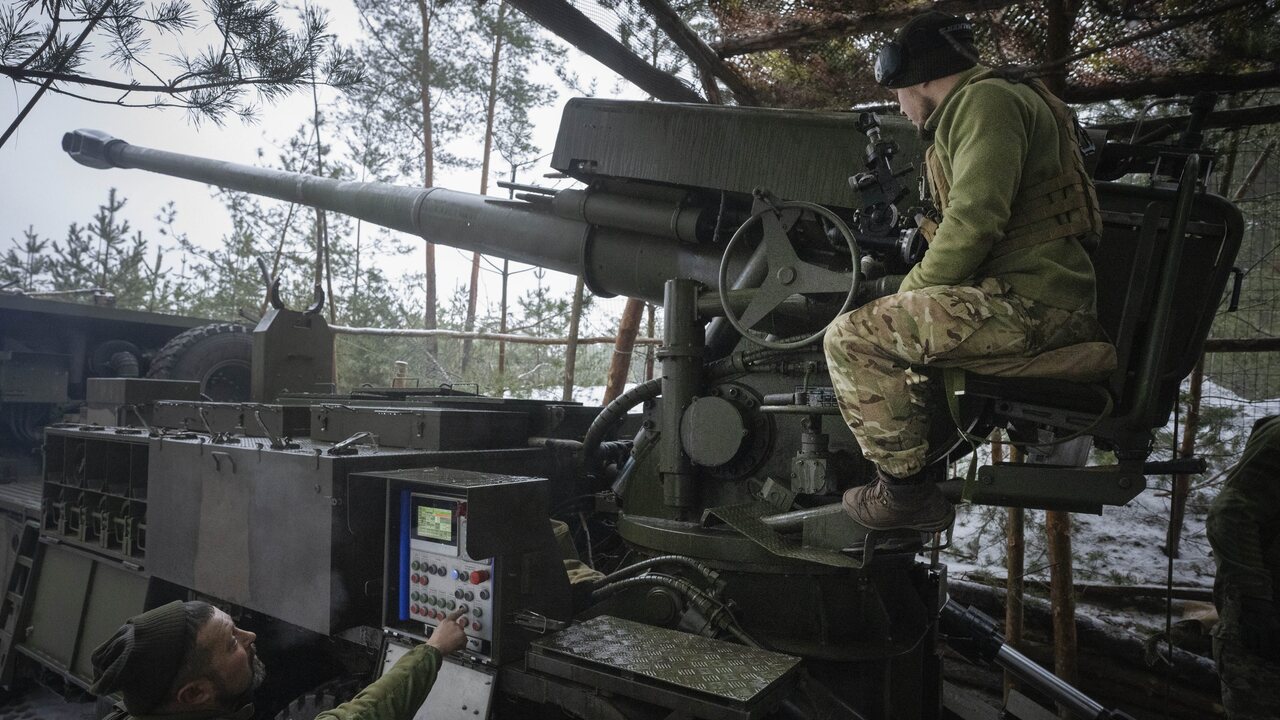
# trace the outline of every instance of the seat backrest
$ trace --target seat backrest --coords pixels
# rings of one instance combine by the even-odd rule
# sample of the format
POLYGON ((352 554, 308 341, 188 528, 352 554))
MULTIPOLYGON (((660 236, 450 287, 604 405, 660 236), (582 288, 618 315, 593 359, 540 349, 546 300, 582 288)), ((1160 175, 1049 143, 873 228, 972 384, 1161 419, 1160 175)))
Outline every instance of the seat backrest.
POLYGON ((1098 182, 1097 187, 1104 225, 1102 241, 1092 256, 1097 279, 1099 320, 1117 347, 1119 366, 1109 385, 1116 400, 1115 417, 1128 416, 1126 426, 1158 428, 1168 421, 1182 379, 1191 371, 1199 357, 1218 308, 1243 235, 1243 221, 1238 208, 1220 196, 1199 193, 1193 198, 1185 242, 1175 277, 1163 277, 1170 237, 1169 230, 1177 196, 1177 189, 1151 188, 1111 182, 1098 182), (1151 337, 1161 287, 1172 282, 1174 290, 1171 320, 1164 340, 1151 337), (1158 352, 1157 376, 1149 386, 1154 402, 1138 396, 1143 383, 1138 382, 1147 353, 1158 352))

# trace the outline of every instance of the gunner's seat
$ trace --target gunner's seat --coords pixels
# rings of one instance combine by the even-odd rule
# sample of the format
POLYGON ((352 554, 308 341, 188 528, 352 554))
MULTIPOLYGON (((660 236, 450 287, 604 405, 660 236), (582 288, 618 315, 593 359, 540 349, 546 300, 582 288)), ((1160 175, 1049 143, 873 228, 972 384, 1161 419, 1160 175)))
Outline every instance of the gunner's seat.
POLYGON ((1115 182, 1096 183, 1104 226, 1101 241, 1092 255, 1097 281, 1099 319, 1116 349, 1116 368, 1105 381, 1085 383, 1029 377, 1004 377, 963 372, 962 389, 949 386, 948 391, 962 394, 964 412, 984 415, 979 425, 1014 428, 1014 440, 1027 439, 1027 429, 1034 430, 1033 443, 1077 434, 1093 438, 1094 446, 1115 452, 1117 465, 1084 468, 1045 463, 981 467, 972 481, 951 483, 950 493, 980 503, 1100 513, 1103 505, 1122 505, 1145 488, 1144 464, 1150 452, 1154 432, 1169 420, 1182 381, 1196 364, 1222 299, 1243 234, 1243 220, 1239 209, 1224 198, 1202 191, 1199 156, 1188 155, 1178 185, 1146 187, 1115 182))

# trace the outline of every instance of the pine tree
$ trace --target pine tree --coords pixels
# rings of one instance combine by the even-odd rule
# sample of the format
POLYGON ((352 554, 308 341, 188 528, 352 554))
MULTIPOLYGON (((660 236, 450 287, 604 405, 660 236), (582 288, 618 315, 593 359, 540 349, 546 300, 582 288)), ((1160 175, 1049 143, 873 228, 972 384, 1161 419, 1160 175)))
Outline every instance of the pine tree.
POLYGON ((328 30, 326 12, 306 6, 299 13, 300 30, 290 31, 274 3, 239 0, 212 2, 198 12, 185 0, 146 2, 142 0, 50 0, 15 2, 0 10, 0 74, 14 81, 41 87, 0 137, 2 146, 45 91, 102 103, 134 107, 177 107, 186 109, 194 121, 220 121, 229 113, 248 119, 256 115, 255 101, 272 101, 315 80, 341 88, 360 82, 351 54, 334 44, 328 30), (214 34, 208 47, 193 49, 195 32, 214 34), (176 51, 158 53, 153 46, 172 47, 169 37, 181 41, 176 51))
MULTIPOLYGON (((519 145, 522 154, 533 155, 538 151, 529 140, 531 132, 527 119, 533 108, 552 102, 557 94, 551 86, 530 80, 530 71, 540 63, 561 72, 564 58, 532 22, 500 0, 496 3, 482 3, 475 6, 472 32, 484 46, 493 48, 488 58, 488 77, 483 91, 484 111, 484 128, 481 166, 480 195, 488 194, 494 145, 519 145), (513 122, 513 118, 521 118, 523 125, 513 122)), ((464 330, 474 330, 481 263, 480 253, 473 253, 464 330)), ((465 340, 460 370, 466 375, 472 351, 472 341, 465 340)), ((507 279, 505 270, 503 274, 504 292, 507 279)))
POLYGON ((40 238, 30 225, 23 233, 23 240, 21 244, 15 239, 11 239, 13 245, 0 260, 0 288, 14 288, 24 291, 32 291, 40 289, 38 282, 42 280, 47 268, 48 260, 44 253, 49 246, 49 240, 40 238))
MULTIPOLYGON (((466 122, 475 115, 474 95, 466 90, 478 85, 474 49, 468 42, 465 23, 469 10, 467 4, 442 0, 356 0, 368 37, 357 50, 369 82, 349 95, 347 115, 364 115, 372 120, 371 130, 385 150, 401 160, 397 171, 400 178, 413 178, 427 188, 434 185, 437 166, 464 166, 470 162, 443 149, 464 130, 466 122)), ((427 297, 423 309, 423 327, 437 327, 437 294, 434 244, 427 242, 423 278, 427 297)), ((436 343, 428 340, 427 347, 434 355, 436 343)))

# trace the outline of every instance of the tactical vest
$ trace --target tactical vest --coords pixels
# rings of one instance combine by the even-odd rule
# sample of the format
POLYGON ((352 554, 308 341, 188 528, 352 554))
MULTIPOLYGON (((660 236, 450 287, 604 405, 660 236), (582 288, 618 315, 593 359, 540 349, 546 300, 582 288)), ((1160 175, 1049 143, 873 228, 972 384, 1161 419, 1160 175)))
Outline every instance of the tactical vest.
MULTIPOLYGON (((1087 249, 1092 249, 1100 239, 1102 223, 1095 189, 1085 167, 1078 137, 1078 125, 1073 112, 1036 78, 1024 82, 1049 106, 1057 125, 1061 173, 1037 184, 1021 186, 1012 203, 1010 217, 1005 229, 1005 237, 993 247, 990 256, 994 258, 1032 246, 1064 238, 1076 238, 1087 249)), ((932 197, 944 219, 949 195, 949 184, 932 146, 925 151, 926 177, 932 197)), ((973 76, 965 85, 990 80, 1013 82, 1001 76, 994 70, 986 70, 973 76)))

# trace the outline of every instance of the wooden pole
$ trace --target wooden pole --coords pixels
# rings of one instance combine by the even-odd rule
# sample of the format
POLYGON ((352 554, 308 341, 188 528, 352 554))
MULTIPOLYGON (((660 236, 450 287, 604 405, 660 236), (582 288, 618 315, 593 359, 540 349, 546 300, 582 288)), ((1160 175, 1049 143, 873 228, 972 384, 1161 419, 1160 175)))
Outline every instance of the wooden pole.
MULTIPOLYGON (((432 69, 430 51, 432 9, 425 0, 418 0, 422 31, 419 74, 419 99, 423 123, 422 141, 424 150, 424 162, 423 173, 424 187, 429 188, 434 186, 434 135, 431 90, 432 69)), ((428 240, 424 248, 424 281, 425 297, 423 321, 423 329, 436 329, 438 324, 437 311, 436 245, 428 240)), ((434 358, 438 358, 439 348, 435 338, 428 338, 424 344, 426 352, 434 358)))
MULTIPOLYGON (((1006 508, 1006 597, 1005 632, 1006 642, 1016 649, 1022 645, 1024 628, 1025 524, 1025 510, 1021 508, 1006 508)), ((1013 677, 1006 671, 1003 683, 1004 695, 1006 702, 1010 690, 1017 687, 1013 677)), ((1009 462, 1014 463, 1022 462, 1021 454, 1017 447, 1011 447, 1009 462)), ((1002 448, 998 441, 993 446, 993 462, 1001 462, 1002 448)))
MULTIPOLYGON (((1184 524, 1186 504, 1189 495, 1191 480, 1191 475, 1181 474, 1174 476, 1169 520, 1164 551, 1168 557, 1175 558, 1179 556, 1180 540, 1184 524)), ((1196 435, 1199 423, 1204 370, 1204 355, 1202 354, 1193 370, 1190 381, 1188 407, 1178 454, 1181 459, 1194 455, 1196 435)))
MULTIPOLYGON (((1072 49, 1071 38, 1079 8, 1079 0, 1047 0, 1047 37, 1044 46, 1046 63, 1053 62, 1068 56, 1072 49)), ((1059 97, 1064 95, 1066 88, 1066 80, 1070 69, 1068 63, 1055 68, 1042 79, 1050 91, 1059 97)))
POLYGON ((564 374, 564 384, 561 401, 568 402, 573 399, 573 391, 580 319, 583 301, 584 285, 583 277, 581 275, 577 277, 572 305, 569 333, 567 340, 564 374))
MULTIPOLYGON (((1075 616, 1075 601, 1071 549, 1070 513, 1061 511, 1046 511, 1046 527, 1050 565, 1050 598, 1052 610, 1054 650, 1054 673, 1069 683, 1075 683, 1077 674, 1077 650, 1075 616)), ((1071 718, 1066 709, 1059 707, 1059 718, 1071 718)))
POLYGON ((606 387, 602 403, 606 405, 621 394, 626 384, 641 319, 645 306, 644 301, 634 298, 628 298, 621 317, 617 337, 608 373, 606 387))

